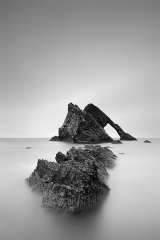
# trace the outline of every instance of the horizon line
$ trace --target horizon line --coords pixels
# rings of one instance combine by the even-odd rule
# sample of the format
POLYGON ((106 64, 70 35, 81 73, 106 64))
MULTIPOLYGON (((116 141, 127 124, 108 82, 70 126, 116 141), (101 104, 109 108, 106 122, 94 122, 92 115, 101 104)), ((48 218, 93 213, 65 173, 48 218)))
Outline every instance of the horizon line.
MULTIPOLYGON (((52 137, 0 137, 0 139, 49 139, 52 137)), ((158 137, 154 136, 147 136, 149 137, 145 136, 138 136, 136 137, 137 139, 142 138, 160 138, 160 136, 156 136, 158 137)), ((113 138, 117 138, 119 137, 115 137, 113 138)))

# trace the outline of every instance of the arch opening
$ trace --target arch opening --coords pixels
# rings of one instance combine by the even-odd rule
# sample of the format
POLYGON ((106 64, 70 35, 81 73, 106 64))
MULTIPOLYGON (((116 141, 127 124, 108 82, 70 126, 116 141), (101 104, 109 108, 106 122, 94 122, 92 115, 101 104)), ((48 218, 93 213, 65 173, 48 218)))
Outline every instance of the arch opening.
POLYGON ((113 127, 108 124, 106 124, 108 125, 104 128, 107 134, 109 134, 109 136, 110 136, 114 139, 120 139, 120 137, 117 132, 113 127))

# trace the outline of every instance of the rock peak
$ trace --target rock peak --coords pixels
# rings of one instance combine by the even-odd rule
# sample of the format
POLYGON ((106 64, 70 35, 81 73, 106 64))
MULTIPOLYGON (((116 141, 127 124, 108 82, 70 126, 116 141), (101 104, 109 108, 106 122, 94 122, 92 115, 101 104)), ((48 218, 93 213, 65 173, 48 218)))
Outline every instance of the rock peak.
POLYGON ((135 138, 128 133, 127 133, 117 124, 113 121, 101 110, 98 107, 91 103, 86 106, 83 111, 78 107, 78 105, 72 103, 68 103, 68 112, 65 120, 63 124, 59 129, 59 135, 60 136, 51 138, 51 140, 72 140, 73 142, 80 143, 92 143, 109 142, 113 141, 112 137, 111 137, 105 132, 104 127, 108 124, 109 124, 116 130, 120 137, 120 140, 136 140, 136 138, 135 138))

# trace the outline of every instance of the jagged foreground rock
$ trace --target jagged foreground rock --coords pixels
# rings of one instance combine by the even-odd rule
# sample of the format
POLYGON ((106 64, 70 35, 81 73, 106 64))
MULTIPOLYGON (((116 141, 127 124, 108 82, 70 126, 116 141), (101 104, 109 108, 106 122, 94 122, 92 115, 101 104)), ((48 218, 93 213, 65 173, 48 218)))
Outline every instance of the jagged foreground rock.
POLYGON ((46 160, 39 160, 35 169, 31 175, 27 180, 28 184, 35 190, 39 191, 43 194, 43 198, 42 202, 44 207, 55 208, 61 209, 70 212, 78 212, 95 206, 98 201, 103 195, 103 194, 109 190, 108 186, 105 183, 105 178, 108 174, 106 168, 110 168, 114 166, 114 161, 116 157, 111 150, 110 151, 107 147, 95 146, 92 145, 88 146, 87 145, 83 148, 76 148, 72 147, 67 153, 66 155, 60 152, 57 153, 56 158, 56 162, 49 162, 46 160))
POLYGON ((84 109, 83 111, 76 105, 75 105, 71 103, 69 104, 68 105, 68 113, 64 122, 61 128, 59 128, 59 135, 51 138, 50 140, 52 141, 57 140, 72 140, 73 142, 80 143, 92 143, 109 142, 113 141, 112 137, 111 137, 105 132, 104 127, 108 124, 109 124, 116 130, 120 137, 120 140, 135 140, 137 139, 124 131, 119 125, 115 123, 103 112, 97 107, 92 104, 88 104, 84 109))

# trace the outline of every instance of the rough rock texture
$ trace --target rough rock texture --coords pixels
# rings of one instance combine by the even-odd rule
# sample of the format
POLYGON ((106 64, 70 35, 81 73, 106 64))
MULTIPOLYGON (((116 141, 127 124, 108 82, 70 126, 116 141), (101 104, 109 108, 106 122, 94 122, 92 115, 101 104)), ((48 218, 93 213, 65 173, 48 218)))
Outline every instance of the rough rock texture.
POLYGON ((136 138, 132 136, 128 133, 125 132, 119 125, 115 123, 103 112, 97 107, 96 106, 92 104, 88 104, 85 108, 84 111, 92 115, 97 122, 103 127, 104 127, 108 124, 110 124, 117 132, 120 137, 120 140, 136 140, 136 138))
POLYGON ((106 168, 110 168, 114 166, 114 161, 116 157, 111 150, 110 151, 107 147, 95 146, 92 145, 88 146, 87 145, 83 148, 76 148, 72 147, 67 153, 66 155, 60 152, 56 155, 56 162, 49 162, 46 160, 39 160, 35 169, 31 175, 27 180, 28 184, 32 187, 32 189, 40 191, 43 195, 43 199, 42 202, 44 207, 55 208, 64 210, 68 212, 77 212, 93 207, 100 200, 104 193, 108 191, 108 187, 105 183, 105 178, 108 174, 106 168))
POLYGON ((108 124, 109 124, 116 130, 120 137, 120 140, 136 140, 136 138, 125 132, 124 131, 119 125, 114 123, 110 118, 97 107, 92 104, 88 104, 84 109, 83 111, 76 105, 75 105, 71 103, 69 104, 68 105, 68 113, 64 122, 61 128, 59 128, 59 135, 55 136, 50 139, 51 141, 62 140, 60 141, 66 140, 70 140, 77 143, 94 143, 107 142, 111 142, 114 140, 105 132, 104 127, 108 124))
POLYGON ((51 138, 52 142, 54 140, 70 140, 76 143, 92 143, 107 142, 111 142, 113 139, 107 134, 102 126, 96 121, 92 115, 86 112, 81 110, 78 106, 71 103, 68 106, 68 113, 64 122, 61 128, 59 128, 59 135, 60 136, 51 138))

